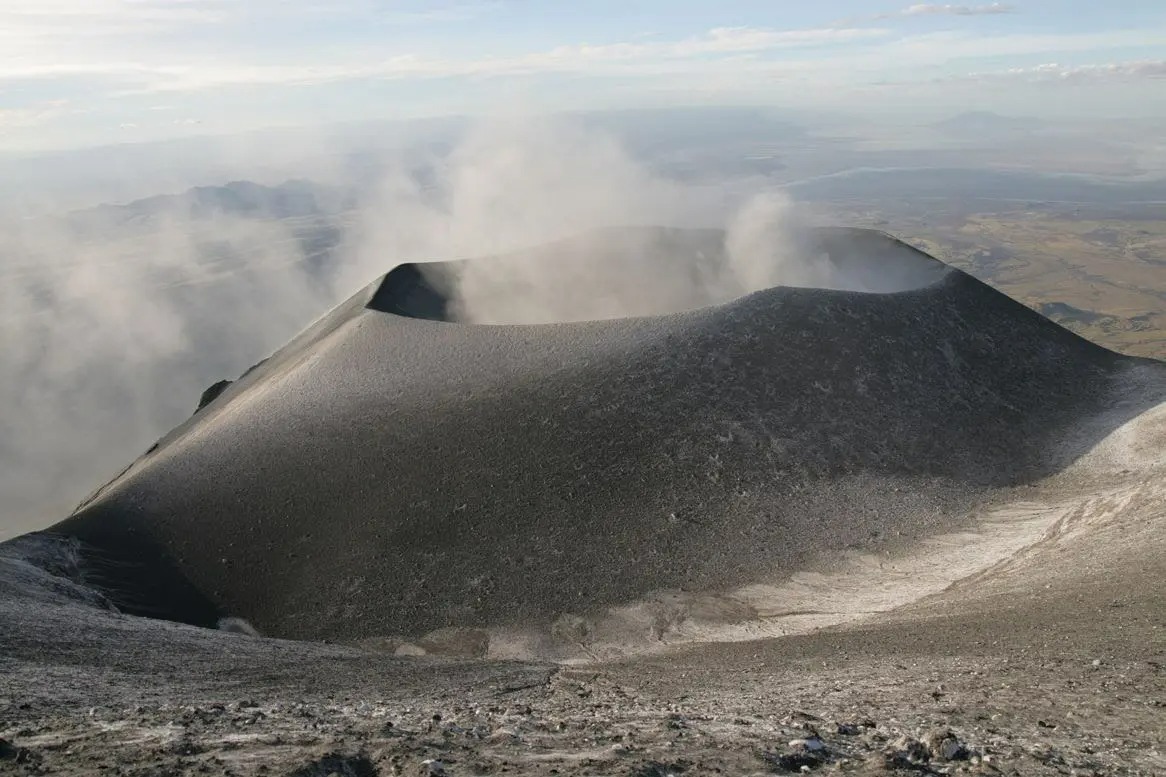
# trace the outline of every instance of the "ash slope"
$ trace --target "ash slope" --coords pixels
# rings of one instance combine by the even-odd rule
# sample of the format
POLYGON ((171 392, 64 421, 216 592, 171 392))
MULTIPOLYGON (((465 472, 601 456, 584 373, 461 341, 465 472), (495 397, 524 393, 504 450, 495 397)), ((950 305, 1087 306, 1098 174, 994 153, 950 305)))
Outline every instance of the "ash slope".
POLYGON ((1134 396, 1122 389, 1128 369, 1146 364, 1096 347, 975 280, 876 232, 823 232, 832 261, 879 276, 869 257, 893 254, 934 280, 923 286, 885 293, 778 287, 698 310, 642 318, 520 326, 474 326, 445 322, 452 298, 423 274, 400 268, 354 297, 234 385, 52 531, 83 542, 90 575, 123 610, 204 625, 227 613, 248 618, 266 634, 307 639, 420 635, 439 628, 560 621, 565 613, 586 614, 661 590, 713 591, 790 574, 840 552, 902 542, 960 524, 973 508, 1016 486, 1057 473, 1114 428, 1162 398, 1162 379, 1134 396))

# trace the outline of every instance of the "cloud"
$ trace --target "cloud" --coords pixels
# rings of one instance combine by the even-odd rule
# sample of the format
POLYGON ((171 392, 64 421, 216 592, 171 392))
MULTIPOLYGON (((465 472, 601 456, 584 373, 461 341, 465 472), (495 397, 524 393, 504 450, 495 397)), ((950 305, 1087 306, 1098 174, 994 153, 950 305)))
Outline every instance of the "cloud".
POLYGON ((889 15, 909 17, 916 16, 950 15, 963 16, 993 15, 1013 13, 1016 9, 1008 4, 995 2, 985 5, 975 5, 933 4, 927 3, 915 4, 889 15))
POLYGON ((480 18, 504 7, 503 0, 487 0, 431 4, 430 7, 411 9, 400 8, 398 3, 387 4, 381 0, 299 0, 291 3, 286 0, 253 0, 248 6, 248 13, 254 17, 274 11, 285 17, 347 19, 360 20, 363 24, 402 25, 457 23, 480 18))
MULTIPOLYGON (((235 60, 240 62, 255 54, 270 61, 272 52, 279 58, 279 39, 276 35, 259 45, 235 46, 205 37, 206 30, 243 31, 275 22, 309 28, 324 18, 359 20, 366 26, 466 21, 496 6, 492 3, 461 3, 411 11, 383 8, 383 4, 356 0, 339 0, 335 2, 256 0, 244 3, 231 0, 41 0, 35 3, 0 3, 0 80, 84 77, 140 81, 153 72, 165 73, 166 68, 195 68, 235 60)), ((285 59, 292 61, 312 54, 299 45, 285 59)))
POLYGON ((544 73, 590 73, 614 75, 704 69, 713 61, 737 55, 838 46, 888 37, 888 30, 872 28, 830 28, 787 30, 752 27, 720 27, 697 36, 674 40, 643 40, 602 44, 579 44, 508 56, 488 56, 471 59, 439 58, 406 53, 378 60, 361 58, 350 61, 299 64, 216 61, 123 61, 107 59, 69 63, 56 60, 37 65, 0 63, 0 79, 78 77, 105 79, 119 85, 119 94, 201 91, 234 86, 298 86, 367 79, 487 77, 544 73))
POLYGON ((63 100, 55 100, 38 103, 28 107, 5 109, 0 109, 0 129, 37 126, 51 121, 71 111, 68 102, 63 100))
MULTIPOLYGON (((380 8, 373 11, 371 16, 364 16, 383 24, 398 24, 402 25, 419 24, 454 23, 471 21, 497 9, 499 3, 466 3, 415 11, 396 11, 380 8)), ((334 14, 336 5, 330 5, 328 10, 334 14)))
POLYGON ((963 59, 967 60, 1014 56, 1057 55, 1072 52, 1091 52, 1124 48, 1160 46, 1166 38, 1166 32, 1160 29, 1130 29, 1057 34, 1027 33, 976 35, 961 31, 941 31, 907 37, 887 42, 878 53, 904 67, 944 64, 963 59))
POLYGON ((69 40, 74 41, 121 37, 186 29, 193 25, 220 23, 228 19, 230 6, 221 0, 43 0, 37 3, 7 4, 0 8, 0 42, 27 48, 35 44, 69 40))
POLYGON ((282 19, 352 18, 369 23, 410 24, 467 21, 500 7, 498 2, 472 2, 445 4, 414 10, 386 7, 384 3, 371 0, 336 0, 332 3, 313 0, 253 0, 243 3, 226 0, 42 0, 21 6, 10 4, 0 7, 0 18, 5 28, 24 34, 32 32, 65 36, 84 34, 95 36, 140 32, 182 29, 201 24, 224 24, 277 15, 282 19))
POLYGON ((888 35, 887 30, 844 27, 836 27, 794 30, 778 30, 748 27, 724 27, 711 29, 704 37, 672 43, 640 44, 648 53, 681 56, 710 53, 769 50, 781 48, 834 45, 878 38, 888 35))
POLYGON ((860 24, 866 22, 915 17, 942 16, 979 16, 1009 14, 1017 12, 1015 6, 1006 3, 994 2, 989 4, 975 5, 925 3, 914 4, 900 9, 866 16, 856 16, 840 20, 835 24, 846 25, 860 24))
POLYGON ((692 60, 706 65, 712 57, 834 46, 879 39, 890 34, 888 30, 864 28, 824 28, 789 30, 739 26, 714 28, 702 35, 676 40, 654 40, 605 44, 564 45, 549 50, 510 57, 486 58, 474 61, 430 60, 419 58, 400 58, 394 63, 442 74, 499 75, 545 71, 554 72, 579 72, 600 70, 624 63, 674 62, 692 60))
MULTIPOLYGON (((168 132, 145 114, 150 104, 176 105, 175 110, 199 114, 225 129, 248 129, 265 122, 310 123, 309 97, 332 103, 341 119, 356 118, 355 87, 371 86, 378 93, 410 92, 409 114, 489 110, 498 101, 534 93, 542 100, 551 79, 589 80, 579 108, 627 103, 637 90, 657 99, 701 86, 702 99, 824 102, 874 82, 930 82, 929 67, 949 74, 1034 61, 1056 61, 1082 55, 1098 62, 1119 57, 1115 49, 1160 46, 1166 38, 1163 29, 1103 29, 1074 33, 1039 34, 952 30, 908 33, 871 20, 946 14, 950 17, 1007 12, 1012 7, 1002 3, 909 5, 891 14, 799 30, 741 24, 667 35, 624 34, 600 39, 554 38, 548 31, 522 46, 516 36, 442 35, 432 27, 393 29, 397 24, 446 23, 506 6, 493 2, 389 4, 372 0, 231 0, 48 0, 20 11, 0 2, 0 88, 26 89, 42 98, 69 97, 96 117, 89 125, 93 134, 109 134, 121 123, 139 123, 143 136, 168 132), (237 107, 254 94, 259 97, 248 112, 237 107), (254 29, 266 30, 261 40, 254 39, 254 29), (277 116, 257 117, 265 108, 277 116)), ((13 148, 49 142, 29 131, 9 134, 2 142, 13 148)), ((21 127, 54 118, 13 113, 0 122, 21 127)))
POLYGON ((713 28, 702 34, 678 39, 642 38, 610 43, 581 43, 522 53, 464 58, 431 56, 405 52, 377 59, 362 52, 329 53, 324 61, 312 51, 297 52, 295 57, 269 57, 263 62, 247 61, 253 52, 223 50, 212 57, 196 50, 143 57, 137 61, 101 56, 36 61, 0 59, 0 79, 83 78, 105 82, 115 96, 154 93, 198 92, 233 87, 318 85, 345 81, 495 77, 549 74, 613 76, 704 75, 726 68, 744 77, 778 77, 785 73, 820 73, 828 78, 846 77, 853 84, 856 74, 888 67, 913 68, 986 57, 1063 53, 1160 44, 1164 38, 1161 30, 1113 30, 1084 33, 971 35, 953 30, 901 37, 884 28, 840 26, 792 30, 742 26, 713 28), (792 53, 832 49, 829 59, 813 56, 797 59, 792 53))
POLYGON ((1051 81, 1076 82, 1102 80, 1125 80, 1166 78, 1166 60, 1141 60, 1135 61, 1072 66, 1055 63, 1047 63, 1029 67, 1014 68, 998 71, 968 74, 967 78, 978 80, 1017 79, 1046 82, 1051 81))

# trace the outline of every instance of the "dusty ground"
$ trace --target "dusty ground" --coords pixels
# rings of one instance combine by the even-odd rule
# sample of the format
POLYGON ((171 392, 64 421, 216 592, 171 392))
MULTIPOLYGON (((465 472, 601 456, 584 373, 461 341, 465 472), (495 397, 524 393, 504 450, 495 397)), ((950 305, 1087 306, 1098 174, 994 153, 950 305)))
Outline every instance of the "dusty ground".
POLYGON ((0 729, 11 746, 3 768, 19 774, 500 774, 747 774, 803 772, 871 774, 910 773, 1145 775, 1162 774, 1166 683, 1148 645, 1135 657, 1115 643, 1068 652, 979 645, 960 655, 903 654, 894 658, 858 653, 853 633, 839 641, 739 646, 729 655, 700 650, 664 662, 550 670, 515 684, 492 682, 470 688, 446 687, 437 675, 429 692, 401 694, 391 685, 315 691, 251 683, 235 689, 216 683, 176 703, 138 703, 133 693, 87 708, 7 698, 0 710, 0 729))
POLYGON ((0 774, 440 775, 533 774, 707 775, 791 773, 856 774, 1155 775, 1166 773, 1166 606, 1160 584, 1166 577, 1166 520, 1159 481, 1133 478, 1109 501, 1050 530, 1040 541, 987 571, 923 600, 858 623, 778 639, 690 646, 618 662, 579 666, 403 658, 326 645, 266 640, 114 615, 65 603, 0 613, 9 628, 0 641, 0 774), (51 645, 37 642, 45 632, 61 635, 51 645))

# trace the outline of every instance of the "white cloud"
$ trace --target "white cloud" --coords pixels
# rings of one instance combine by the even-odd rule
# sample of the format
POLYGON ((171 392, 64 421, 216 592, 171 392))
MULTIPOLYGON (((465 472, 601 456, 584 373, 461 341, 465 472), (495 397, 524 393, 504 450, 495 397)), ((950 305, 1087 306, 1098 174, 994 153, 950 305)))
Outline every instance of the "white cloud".
MULTIPOLYGON (((531 51, 482 50, 463 56, 412 43, 413 35, 388 36, 374 46, 340 46, 323 37, 317 46, 294 46, 276 36, 260 45, 242 45, 237 33, 273 18, 310 26, 321 16, 368 20, 368 24, 463 19, 501 6, 495 0, 467 0, 415 11, 370 0, 45 0, 16 4, 0 2, 0 81, 84 79, 91 94, 101 98, 140 94, 211 91, 227 87, 312 85, 366 79, 484 78, 538 74, 598 75, 611 77, 734 75, 741 80, 821 73, 823 81, 859 83, 882 71, 940 65, 961 59, 1041 53, 1051 58, 1073 52, 1128 45, 1151 46, 1166 42, 1162 31, 1136 30, 1057 35, 967 35, 952 31, 902 37, 876 26, 840 23, 819 28, 785 30, 751 26, 716 27, 696 36, 672 39, 629 35, 624 41, 559 45, 531 51), (815 49, 831 49, 828 60, 815 49)), ((882 18, 935 14, 968 15, 1009 12, 1009 4, 992 3, 975 5, 915 4, 882 18)))
POLYGON ((1166 78, 1166 60, 1141 60, 1135 61, 1073 66, 1051 63, 991 72, 970 74, 969 78, 985 80, 996 79, 1021 79, 1033 81, 1060 81, 1075 82, 1096 80, 1125 79, 1166 78))
POLYGON ((28 43, 38 41, 90 39, 158 32, 179 29, 193 25, 218 23, 227 19, 229 7, 223 0, 179 0, 168 2, 164 0, 40 0, 22 4, 5 3, 0 8, 0 41, 28 43))
POLYGON ((890 15, 901 16, 954 15, 961 16, 990 15, 1005 14, 1014 12, 1015 8, 1008 4, 997 2, 984 5, 971 5, 935 4, 927 3, 915 4, 890 15))
POLYGON ((993 2, 988 4, 974 5, 927 3, 918 3, 893 11, 878 13, 872 15, 852 17, 838 21, 837 24, 848 25, 874 21, 879 21, 913 17, 946 16, 984 16, 1016 13, 1016 7, 1010 4, 998 2, 993 2))
POLYGON ((968 59, 1017 56, 1054 55, 1080 52, 1103 51, 1129 47, 1159 47, 1166 44, 1166 29, 1131 29, 1076 33, 1054 34, 1029 33, 976 35, 960 31, 944 31, 912 36, 888 42, 880 54, 901 66, 933 65, 968 59))
POLYGON ((832 28, 788 30, 748 27, 724 27, 711 29, 704 35, 673 41, 657 40, 594 45, 588 44, 561 46, 545 52, 537 52, 510 58, 486 59, 470 66, 478 74, 519 72, 588 70, 622 62, 642 62, 677 60, 717 55, 729 55, 837 45, 881 38, 889 34, 887 30, 862 28, 832 28))
MULTIPOLYGON (((74 100, 101 118, 103 128, 136 122, 143 132, 194 112, 215 123, 209 99, 236 100, 227 90, 253 88, 271 95, 270 103, 291 114, 301 110, 301 95, 276 94, 276 89, 362 81, 460 80, 459 84, 433 85, 440 111, 468 110, 486 89, 539 92, 542 83, 479 85, 467 81, 533 76, 597 77, 587 88, 626 95, 638 90, 661 94, 701 88, 716 99, 782 99, 827 100, 874 83, 931 83, 935 67, 947 74, 1007 66, 1018 62, 1121 59, 1123 49, 1152 49, 1166 44, 1166 30, 1152 28, 1047 34, 990 32, 962 29, 910 33, 866 20, 805 29, 726 25, 683 37, 626 34, 622 39, 517 47, 512 40, 498 41, 452 33, 443 38, 430 30, 393 32, 393 24, 452 22, 502 6, 490 0, 453 0, 447 5, 414 12, 379 0, 53 0, 15 3, 0 0, 0 90, 10 84, 38 90, 41 97, 88 95, 74 100), (356 18, 369 33, 356 42, 309 34, 323 17, 343 19, 346 30, 356 18), (160 107, 185 112, 160 120, 149 113, 160 107), (278 19, 261 41, 250 32, 278 19)), ((1009 12, 1010 5, 994 4, 916 4, 878 18, 937 15, 962 16, 1009 12)), ((43 106, 0 114, 0 125, 25 128, 52 121, 62 109, 43 106)), ((1083 72, 1066 78, 1101 77, 1083 72)), ((340 104, 349 97, 335 89, 340 104)))
POLYGON ((281 17, 345 17, 362 19, 368 22, 428 22, 461 21, 477 17, 499 7, 499 3, 489 1, 439 4, 428 8, 413 10, 398 9, 376 0, 249 0, 245 3, 234 0, 35 0, 19 3, 7 2, 0 6, 0 20, 25 27, 49 23, 64 25, 72 23, 98 24, 98 31, 179 26, 194 23, 218 23, 241 19, 277 15, 281 17))
MULTIPOLYGON (((826 80, 859 82, 886 68, 915 69, 966 60, 1023 55, 1056 55, 1129 47, 1150 47, 1166 42, 1162 30, 1118 30, 1070 34, 1011 34, 975 35, 960 31, 943 31, 895 38, 889 29, 838 26, 814 29, 786 30, 752 27, 720 27, 689 38, 667 40, 656 37, 612 43, 564 45, 540 51, 463 59, 403 53, 374 59, 365 51, 297 51, 294 57, 278 57, 266 52, 267 62, 247 61, 257 53, 240 50, 203 51, 196 46, 135 50, 137 60, 126 59, 120 47, 95 50, 80 46, 55 48, 51 55, 8 57, 0 45, 0 81, 78 77, 108 82, 108 95, 207 91, 226 87, 311 85, 363 79, 384 80, 440 78, 481 78, 538 74, 574 74, 612 76, 700 75, 725 72, 740 78, 820 73, 826 80), (830 48, 830 57, 796 57, 796 52, 830 48)), ((211 6, 202 0, 192 0, 191 7, 207 11, 211 6)))
POLYGON ((69 103, 63 100, 55 100, 38 103, 34 105, 20 108, 0 109, 0 129, 6 129, 34 127, 48 122, 70 112, 69 103))
POLYGON ((540 73, 604 73, 617 74, 666 72, 707 67, 712 60, 740 55, 833 46, 876 40, 890 35, 888 30, 869 28, 833 28, 786 30, 750 27, 717 27, 702 35, 676 40, 640 40, 632 42, 568 45, 522 54, 464 59, 440 58, 403 54, 377 60, 356 56, 352 60, 301 64, 234 61, 227 55, 210 60, 200 52, 190 52, 186 57, 158 52, 138 62, 98 56, 77 57, 71 62, 56 58, 39 62, 22 59, 12 62, 0 56, 0 79, 75 77, 102 78, 119 83, 119 93, 198 91, 232 86, 305 85, 360 79, 382 79, 501 76, 540 73))
POLYGON ((804 46, 830 45, 879 38, 889 34, 887 30, 844 27, 781 31, 771 29, 744 27, 724 27, 712 29, 705 37, 672 43, 644 44, 649 53, 673 54, 682 56, 691 54, 753 51, 804 46))
MULTIPOLYGON (((122 74, 155 64, 176 64, 179 59, 215 58, 228 51, 196 42, 197 33, 210 29, 240 29, 244 24, 259 28, 273 20, 311 25, 323 17, 357 19, 366 25, 420 24, 469 20, 496 6, 488 2, 453 4, 415 11, 396 10, 368 0, 336 0, 327 3, 316 0, 129 0, 28 0, 21 2, 0 1, 0 77, 50 77, 64 75, 122 74), (124 62, 127 52, 135 52, 143 64, 124 62)), ((254 47, 259 54, 271 45, 270 40, 254 47)))
MULTIPOLYGON (((492 11, 497 7, 497 3, 467 3, 416 11, 395 11, 378 7, 363 18, 369 18, 384 24, 423 24, 465 22, 472 20, 492 11)), ((334 13, 335 5, 329 5, 328 10, 334 13)))

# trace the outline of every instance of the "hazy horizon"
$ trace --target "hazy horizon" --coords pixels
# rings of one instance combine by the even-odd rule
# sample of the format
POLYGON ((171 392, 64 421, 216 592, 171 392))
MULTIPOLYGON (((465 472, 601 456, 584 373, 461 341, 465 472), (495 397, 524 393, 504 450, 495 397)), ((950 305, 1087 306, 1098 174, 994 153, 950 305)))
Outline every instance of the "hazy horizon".
POLYGON ((585 8, 514 0, 275 2, 266 0, 46 0, 5 4, 0 10, 0 152, 89 147, 201 135, 233 134, 271 127, 456 115, 495 116, 521 110, 551 111, 751 104, 795 111, 828 110, 925 122, 970 109, 1044 118, 1165 117, 1166 104, 1156 99, 1166 75, 1166 8, 1125 0, 1105 5, 1037 0, 1026 2, 923 3, 834 0, 807 5, 735 0, 713 6, 692 2, 588 3, 585 8))

